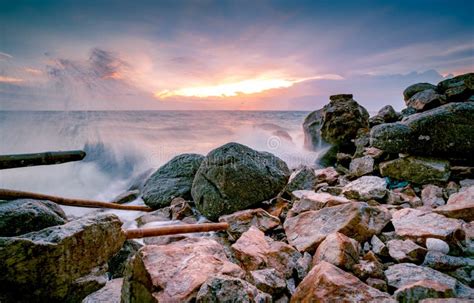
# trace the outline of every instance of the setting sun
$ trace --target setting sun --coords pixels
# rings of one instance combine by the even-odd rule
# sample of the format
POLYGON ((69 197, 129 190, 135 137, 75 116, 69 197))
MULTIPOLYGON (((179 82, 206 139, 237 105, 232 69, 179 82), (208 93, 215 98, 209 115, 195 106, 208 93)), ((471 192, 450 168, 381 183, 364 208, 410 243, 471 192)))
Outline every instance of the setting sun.
POLYGON ((211 86, 201 86, 191 87, 174 90, 164 90, 153 94, 158 98, 165 98, 174 96, 193 97, 232 97, 241 94, 250 94, 259 93, 270 89, 287 88, 293 86, 294 84, 309 80, 320 79, 326 79, 339 80, 343 78, 338 75, 321 75, 306 78, 292 79, 280 79, 276 78, 272 79, 259 78, 246 80, 233 83, 228 83, 211 86))

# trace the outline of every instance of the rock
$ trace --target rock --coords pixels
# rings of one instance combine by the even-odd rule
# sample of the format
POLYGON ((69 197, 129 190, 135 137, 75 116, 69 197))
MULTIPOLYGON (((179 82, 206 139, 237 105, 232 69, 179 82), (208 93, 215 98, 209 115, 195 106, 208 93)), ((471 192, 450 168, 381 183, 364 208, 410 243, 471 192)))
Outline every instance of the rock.
MULTIPOLYGON (((385 279, 383 269, 382 263, 378 260, 374 257, 375 258, 367 259, 363 259, 357 264, 353 266, 352 270, 355 276, 362 280, 365 280, 369 278, 385 279)), ((367 253, 370 255, 372 252, 367 253)))
POLYGON ((464 101, 468 99, 474 92, 474 73, 469 73, 461 75, 440 82, 438 85, 438 90, 446 95, 448 101, 453 102, 464 101))
POLYGON ((464 102, 460 103, 450 103, 422 113, 412 115, 401 122, 378 125, 372 128, 371 133, 371 146, 377 147, 389 153, 404 153, 412 155, 417 155, 443 158, 466 161, 470 163, 474 163, 473 155, 474 149, 474 132, 471 131, 474 126, 474 102, 464 102))
POLYGON ((382 107, 377 114, 377 116, 379 116, 383 118, 384 123, 388 123, 397 121, 399 117, 399 116, 392 106, 391 105, 387 105, 383 107, 382 107))
POLYGON ((297 190, 311 190, 316 186, 317 180, 313 168, 305 167, 293 173, 290 177, 288 185, 286 187, 286 192, 290 193, 297 190))
POLYGON ((376 254, 380 256, 386 257, 389 256, 387 246, 375 235, 371 238, 371 242, 370 243, 372 247, 372 251, 376 254))
POLYGON ((67 217, 61 208, 56 204, 49 201, 41 201, 29 199, 19 199, 21 200, 5 201, 0 201, 0 236, 8 237, 15 236, 43 229, 52 226, 65 224, 67 221, 67 217))
POLYGON ((0 293, 5 297, 4 301, 49 302, 79 302, 90 293, 105 285, 105 273, 98 268, 104 266, 109 258, 119 251, 125 240, 125 236, 121 228, 122 223, 114 214, 94 214, 59 226, 50 227, 16 237, 0 237, 0 293))
POLYGON ((421 280, 411 284, 406 285, 400 288, 394 293, 394 297, 396 298, 398 302, 417 302, 423 299, 428 298, 449 298, 454 297, 454 290, 445 284, 425 279, 426 280, 421 280))
POLYGON ((360 128, 368 128, 368 122, 369 116, 367 110, 352 99, 352 94, 330 95, 330 103, 323 107, 322 114, 322 122, 320 128, 322 138, 327 142, 334 145, 341 145, 350 144, 352 139, 356 138, 357 132, 360 128))
POLYGON ((366 280, 366 284, 370 286, 383 292, 387 292, 387 284, 385 280, 383 279, 369 278, 366 280))
POLYGON ((431 298, 427 299, 424 299, 418 302, 421 303, 472 303, 472 300, 468 299, 452 298, 444 298, 446 299, 440 298, 431 298))
POLYGON ((398 236, 405 238, 409 238, 414 240, 418 238, 436 238, 448 241, 449 242, 456 239, 462 239, 463 235, 462 226, 462 221, 454 219, 447 218, 441 215, 427 211, 425 211, 414 209, 402 209, 394 213, 392 219, 392 223, 398 236))
POLYGON ((419 112, 428 110, 439 106, 446 103, 446 96, 438 94, 435 90, 431 89, 427 89, 419 92, 414 95, 408 100, 406 102, 406 106, 413 108, 419 112))
POLYGON ((464 180, 460 180, 459 182, 461 189, 463 188, 467 188, 473 186, 474 186, 474 179, 462 179, 464 180))
POLYGON ((241 268, 228 261, 223 246, 213 240, 204 238, 190 238, 165 245, 148 245, 141 248, 128 265, 124 279, 121 297, 122 302, 188 302, 194 300, 202 285, 209 279, 221 274, 237 278, 241 278, 245 275, 241 268))
POLYGON ((387 244, 389 251, 389 255, 395 260, 400 263, 407 262, 418 263, 418 264, 422 262, 424 257, 426 254, 426 249, 418 245, 410 240, 389 240, 387 244))
POLYGON ((455 182, 450 180, 443 190, 443 195, 444 199, 448 200, 450 196, 458 192, 459 192, 460 186, 455 182))
POLYGON ((448 254, 450 249, 448 244, 444 241, 439 239, 433 238, 427 238, 426 241, 426 247, 428 251, 433 251, 440 252, 446 254, 448 254))
POLYGON ((250 271, 266 268, 273 268, 282 274, 286 277, 290 277, 292 274, 298 260, 301 256, 301 254, 289 245, 283 242, 277 241, 265 236, 263 232, 252 226, 248 231, 243 234, 231 247, 237 260, 241 262, 243 268, 250 271))
POLYGON ((195 177, 192 188, 192 195, 198 210, 211 220, 215 220, 220 216, 250 207, 258 203, 275 197, 286 185, 290 172, 285 162, 270 153, 256 151, 246 146, 236 143, 228 143, 210 152, 202 163, 195 177))
POLYGON ((146 205, 155 209, 169 206, 172 200, 177 197, 181 197, 188 200, 191 200, 191 188, 193 181, 195 175, 204 158, 202 155, 194 154, 183 154, 175 157, 161 167, 149 177, 145 184, 142 197, 146 205))
POLYGON ((396 188, 392 191, 389 191, 389 194, 387 198, 387 204, 400 205, 407 203, 411 206, 409 207, 416 208, 422 206, 423 204, 421 200, 416 194, 415 190, 409 185, 401 188, 396 188))
POLYGON ((108 260, 108 267, 111 278, 114 279, 123 277, 125 270, 126 265, 131 258, 143 245, 135 240, 126 240, 124 244, 118 253, 114 255, 111 259, 108 260))
POLYGON ((312 257, 309 253, 305 252, 304 252, 303 256, 299 259, 298 260, 296 266, 296 270, 298 278, 298 279, 302 280, 307 274, 311 268, 312 264, 312 257))
POLYGON ((378 302, 397 302, 391 298, 389 294, 380 291, 369 286, 350 274, 329 263, 323 261, 314 267, 301 283, 298 286, 295 293, 291 298, 291 302, 378 302))
POLYGON ((272 300, 270 295, 260 291, 253 285, 241 279, 222 275, 217 275, 219 276, 210 277, 201 287, 196 297, 196 302, 200 302, 204 303, 211 302, 234 302, 238 297, 238 302, 253 303, 253 302, 258 303, 271 302, 272 300))
POLYGON ((284 224, 285 232, 289 243, 300 251, 314 252, 319 244, 330 234, 335 232, 339 232, 353 238, 358 241, 362 242, 367 240, 375 234, 380 233, 383 228, 390 220, 390 214, 382 209, 371 207, 364 203, 353 202, 331 207, 327 207, 317 211, 310 211, 302 213, 295 217, 287 218, 284 224))
POLYGON ((170 221, 171 219, 171 208, 169 207, 165 207, 152 212, 146 213, 146 214, 139 217, 135 220, 137 223, 138 227, 154 222, 159 222, 170 221))
POLYGON ((399 289, 422 280, 428 280, 445 285, 453 291, 455 297, 468 298, 474 298, 474 291, 469 287, 459 282, 455 279, 447 275, 433 269, 426 267, 420 266, 410 263, 400 263, 388 267, 385 273, 388 283, 388 285, 394 288, 399 289))
POLYGON ((280 225, 280 219, 277 217, 271 215, 264 210, 259 208, 260 209, 254 209, 239 211, 229 215, 222 216, 219 218, 219 222, 225 222, 229 223, 229 229, 228 227, 227 232, 233 239, 237 239, 252 226, 256 227, 263 232, 270 230, 280 225))
POLYGON ((313 267, 322 261, 325 261, 346 270, 351 270, 354 265, 359 262, 359 246, 358 242, 348 237, 343 234, 337 232, 328 235, 325 239, 318 247, 314 256, 313 261, 313 267))
POLYGON ((436 208, 445 204, 446 203, 443 198, 443 189, 435 185, 429 184, 430 185, 423 186, 423 189, 421 193, 421 198, 423 205, 432 208, 436 208))
POLYGON ((121 291, 123 280, 122 278, 119 278, 108 281, 104 287, 97 291, 87 296, 81 303, 98 303, 96 302, 105 303, 115 303, 120 302, 121 291))
POLYGON ((459 268, 463 267, 469 270, 469 271, 474 270, 474 259, 466 257, 460 257, 450 256, 445 254, 441 252, 434 251, 430 251, 426 256, 424 261, 422 265, 441 271, 453 271, 459 268))
POLYGON ((281 273, 277 271, 273 268, 269 268, 265 269, 257 270, 250 272, 250 282, 254 285, 260 290, 266 293, 273 295, 277 295, 282 293, 286 288, 286 284, 285 277, 281 273))
POLYGON ((122 204, 130 202, 136 200, 140 195, 140 191, 137 189, 133 190, 130 190, 123 193, 112 199, 111 203, 122 204))
POLYGON ((353 159, 350 164, 349 170, 351 176, 358 177, 369 174, 373 172, 375 167, 375 162, 373 158, 369 156, 364 156, 362 157, 353 159))
POLYGON ((324 143, 321 138, 320 129, 322 122, 322 113, 323 109, 311 112, 305 119, 303 123, 304 139, 304 144, 306 148, 317 150, 321 148, 324 143))
POLYGON ((449 161, 439 159, 415 157, 410 156, 380 163, 380 175, 400 180, 406 180, 418 184, 424 184, 432 182, 443 182, 447 181, 450 175, 449 165, 449 161))
POLYGON ((334 185, 338 182, 339 174, 335 169, 334 167, 328 167, 321 169, 315 170, 316 182, 319 183, 326 183, 329 185, 334 185))
POLYGON ((295 197, 299 197, 299 200, 294 201, 292 208, 288 213, 288 217, 292 217, 304 212, 312 210, 319 210, 325 207, 329 207, 343 204, 352 202, 344 197, 338 196, 334 196, 330 194, 326 193, 316 193, 313 191, 297 191, 293 193, 295 197))
POLYGON ((366 201, 373 199, 383 199, 387 192, 387 185, 386 181, 382 178, 374 176, 364 176, 351 182, 344 187, 343 191, 343 195, 350 199, 366 201))
POLYGON ((446 205, 439 207, 433 211, 437 213, 445 216, 450 218, 461 219, 467 222, 474 221, 474 186, 470 186, 470 187, 458 193, 451 195, 446 205))
POLYGON ((406 88, 403 93, 404 99, 405 101, 409 100, 412 96, 419 92, 430 89, 435 90, 437 89, 437 86, 434 85, 429 83, 416 83, 418 84, 414 84, 406 88))

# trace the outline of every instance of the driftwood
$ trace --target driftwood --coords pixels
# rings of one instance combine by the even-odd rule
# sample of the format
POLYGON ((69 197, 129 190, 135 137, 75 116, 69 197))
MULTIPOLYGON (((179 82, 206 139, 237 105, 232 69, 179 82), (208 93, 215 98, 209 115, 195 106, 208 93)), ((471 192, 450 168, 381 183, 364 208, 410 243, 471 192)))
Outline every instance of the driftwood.
POLYGON ((72 151, 68 151, 50 152, 27 154, 0 155, 0 169, 6 169, 22 167, 44 165, 48 165, 57 164, 74 161, 79 161, 83 159, 86 155, 85 151, 77 150, 72 151))
POLYGON ((142 211, 149 212, 154 210, 145 206, 127 205, 123 205, 106 202, 78 199, 72 199, 55 196, 36 193, 21 191, 4 189, 0 189, 0 200, 30 199, 43 200, 47 200, 61 205, 81 207, 92 208, 104 208, 124 210, 142 211))
POLYGON ((129 229, 124 231, 127 239, 132 239, 158 236, 180 234, 185 233, 189 233, 204 232, 225 230, 229 227, 229 223, 205 223, 203 224, 187 224, 183 225, 167 226, 148 228, 129 229))

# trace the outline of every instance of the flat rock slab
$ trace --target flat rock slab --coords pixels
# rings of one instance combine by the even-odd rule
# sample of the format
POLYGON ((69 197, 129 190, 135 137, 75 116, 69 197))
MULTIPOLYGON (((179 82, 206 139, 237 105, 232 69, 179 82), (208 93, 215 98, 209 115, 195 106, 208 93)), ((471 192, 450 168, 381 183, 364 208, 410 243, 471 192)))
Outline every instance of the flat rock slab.
POLYGON ((300 251, 314 252, 319 244, 330 234, 335 232, 339 232, 358 241, 366 241, 375 234, 379 233, 391 219, 389 212, 376 207, 372 207, 365 203, 359 202, 353 202, 337 206, 329 207, 324 208, 318 211, 310 211, 302 213, 297 216, 289 218, 285 221, 284 226, 285 231, 289 243, 300 251))
POLYGON ((441 214, 447 217, 452 218, 461 219, 467 222, 474 221, 474 186, 471 186, 466 189, 458 193, 451 195, 449 199, 447 204, 438 208, 434 210, 436 213, 441 214))
POLYGON ((90 287, 86 289, 81 288, 80 284, 85 280, 84 276, 94 276, 93 271, 99 266, 103 265, 120 250, 125 240, 125 236, 121 229, 122 222, 114 214, 94 214, 60 226, 50 227, 39 231, 26 234, 18 237, 0 237, 0 293, 7 294, 18 301, 73 302, 79 298, 85 297, 88 293, 81 294, 81 291, 91 291, 90 287))
POLYGON ((394 303, 397 301, 392 299, 389 294, 380 291, 365 284, 354 276, 331 264, 323 261, 314 267, 299 285, 291 299, 291 303, 302 302, 374 302, 372 303, 387 302, 394 303))
POLYGON ((448 288, 451 289, 456 297, 467 298, 474 299, 474 290, 451 277, 445 274, 430 268, 416 265, 411 263, 403 263, 390 266, 385 272, 389 287, 390 286, 399 289, 422 280, 427 280, 439 283, 444 285, 448 288))
POLYGON ((192 238, 164 245, 148 245, 139 250, 130 263, 125 276, 122 291, 122 302, 188 302, 196 299, 196 295, 203 283, 208 279, 220 273, 242 279, 244 273, 242 269, 228 260, 222 245, 213 240, 205 238, 192 238))
POLYGON ((414 239, 423 238, 437 238, 449 242, 455 239, 463 239, 464 235, 462 227, 463 222, 461 220, 446 218, 446 217, 429 211, 425 211, 414 209, 403 209, 393 213, 392 223, 395 229, 396 234, 401 237, 414 239))

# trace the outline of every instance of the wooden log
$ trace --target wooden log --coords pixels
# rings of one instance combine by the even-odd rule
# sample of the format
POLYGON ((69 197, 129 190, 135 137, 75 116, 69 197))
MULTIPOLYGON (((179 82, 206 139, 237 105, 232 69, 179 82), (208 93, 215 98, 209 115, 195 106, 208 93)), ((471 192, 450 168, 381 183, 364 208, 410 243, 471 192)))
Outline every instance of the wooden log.
POLYGON ((46 200, 62 205, 79 207, 94 208, 104 208, 124 210, 142 211, 149 212, 154 210, 145 206, 127 205, 123 205, 105 202, 90 200, 76 199, 72 199, 55 196, 37 193, 28 192, 15 190, 0 189, 0 200, 32 199, 39 200, 46 200))
POLYGON ((85 151, 77 150, 71 151, 47 152, 40 153, 24 154, 4 155, 0 155, 0 169, 6 169, 22 167, 44 165, 48 165, 64 163, 74 161, 79 161, 83 159, 86 155, 85 151))
POLYGON ((167 226, 147 228, 130 229, 124 231, 127 239, 132 239, 158 236, 179 234, 188 233, 204 232, 215 231, 227 230, 230 224, 223 222, 221 223, 215 223, 193 224, 178 225, 172 226, 167 226))

